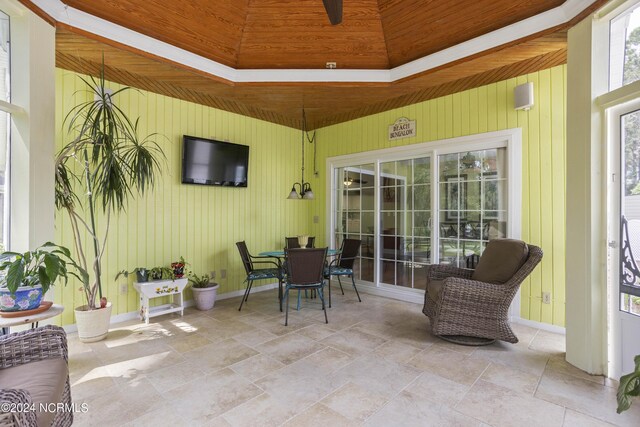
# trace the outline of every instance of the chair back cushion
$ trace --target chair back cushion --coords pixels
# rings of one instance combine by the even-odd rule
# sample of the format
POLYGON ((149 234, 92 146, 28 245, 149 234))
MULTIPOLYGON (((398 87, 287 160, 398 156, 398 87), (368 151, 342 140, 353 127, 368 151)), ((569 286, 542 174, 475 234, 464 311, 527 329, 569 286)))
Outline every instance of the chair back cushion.
POLYGON ((524 241, 512 239, 496 239, 490 241, 479 260, 478 264, 472 275, 472 279, 478 281, 492 283, 505 283, 510 280, 526 261, 529 254, 529 250, 528 246, 524 241))
POLYGON ((315 285, 322 283, 324 266, 327 252, 327 248, 309 249, 285 249, 285 253, 288 271, 287 280, 289 284, 296 285, 315 285))

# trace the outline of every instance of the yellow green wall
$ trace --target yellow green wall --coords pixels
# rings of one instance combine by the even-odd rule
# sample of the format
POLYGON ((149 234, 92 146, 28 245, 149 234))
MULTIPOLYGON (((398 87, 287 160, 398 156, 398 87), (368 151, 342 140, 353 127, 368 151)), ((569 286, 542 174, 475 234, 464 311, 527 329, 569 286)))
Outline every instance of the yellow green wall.
POLYGON ((521 167, 523 180, 522 197, 522 238, 526 241, 543 247, 544 257, 541 264, 521 288, 521 316, 526 319, 562 326, 565 320, 565 144, 566 65, 553 68, 367 117, 320 129, 317 136, 318 166, 321 171, 320 177, 311 180, 317 198, 312 205, 312 215, 319 215, 321 221, 317 224, 309 223, 311 235, 325 236, 325 162, 328 157, 511 128, 522 127, 523 161, 521 167), (403 116, 417 121, 417 137, 391 142, 387 138, 387 127, 403 116), (513 87, 526 82, 533 82, 535 105, 530 111, 515 111, 513 107, 513 87), (542 304, 541 292, 552 292, 552 304, 542 304))
MULTIPOLYGON (((103 266, 106 296, 114 304, 113 315, 139 310, 137 294, 130 285, 128 294, 121 294, 114 278, 118 270, 166 265, 183 255, 197 274, 216 270, 219 294, 244 289, 244 271, 235 245, 235 241, 246 240, 252 253, 284 247, 284 236, 308 233, 309 203, 286 200, 292 183, 300 178, 300 131, 289 128, 144 91, 129 91, 117 97, 117 104, 133 118, 140 116, 141 136, 156 132, 166 138, 156 138, 167 156, 167 165, 154 191, 143 198, 131 200, 126 213, 112 220, 103 266), (249 185, 246 189, 181 185, 181 139, 183 134, 220 139, 250 146, 249 185), (220 279, 220 269, 227 269, 227 279, 220 279)), ((62 123, 67 112, 87 96, 84 84, 73 72, 56 69, 56 143, 59 150, 68 139, 62 123)), ((68 308, 62 316, 62 324, 75 323, 72 308, 83 304, 78 282, 71 282, 66 286, 55 287, 55 300, 68 308)), ((74 248, 67 212, 56 211, 56 241, 68 247, 74 248)), ((122 86, 116 84, 108 84, 114 91, 122 86)), ((104 225, 104 219, 99 217, 99 223, 104 225)))

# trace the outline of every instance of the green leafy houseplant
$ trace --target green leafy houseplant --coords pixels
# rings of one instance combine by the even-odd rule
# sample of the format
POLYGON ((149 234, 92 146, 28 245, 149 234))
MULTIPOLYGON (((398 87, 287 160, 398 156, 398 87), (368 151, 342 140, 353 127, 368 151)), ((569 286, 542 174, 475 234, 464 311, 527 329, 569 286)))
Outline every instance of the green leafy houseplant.
POLYGON ((153 280, 174 280, 174 270, 170 268, 166 267, 153 267, 150 271, 150 275, 153 280))
POLYGON ((208 274, 204 274, 201 276, 197 276, 199 275, 193 273, 189 275, 188 279, 191 284, 193 288, 199 288, 197 289, 206 288, 217 286, 216 284, 211 282, 211 278, 208 274))
POLYGON ((617 399, 618 403, 617 412, 618 414, 630 408, 633 398, 640 396, 640 355, 636 355, 634 359, 635 367, 634 371, 621 377, 617 393, 617 399))
POLYGON ((87 86, 89 100, 82 102, 71 109, 63 120, 72 139, 56 156, 56 207, 68 213, 79 263, 82 268, 93 271, 92 282, 83 283, 84 296, 88 310, 97 309, 96 301, 103 298, 101 261, 105 250, 112 214, 119 214, 125 210, 129 198, 143 194, 152 187, 160 170, 159 159, 164 158, 164 153, 158 144, 151 139, 154 133, 141 140, 138 135, 139 121, 132 122, 121 108, 116 105, 115 97, 132 88, 124 87, 112 93, 106 87, 103 64, 99 77, 80 78, 87 86), (90 236, 92 255, 88 255, 83 243, 85 232, 90 236), (104 214, 104 223, 99 226, 96 212, 100 208, 104 214))
POLYGON ((0 284, 14 294, 20 286, 32 286, 41 285, 45 294, 58 278, 64 279, 65 286, 69 276, 74 276, 82 282, 88 282, 88 273, 74 261, 68 248, 48 242, 35 250, 22 253, 10 252, 5 252, 0 255, 0 270, 7 273, 0 284), (77 272, 69 269, 68 265, 72 266, 77 272))

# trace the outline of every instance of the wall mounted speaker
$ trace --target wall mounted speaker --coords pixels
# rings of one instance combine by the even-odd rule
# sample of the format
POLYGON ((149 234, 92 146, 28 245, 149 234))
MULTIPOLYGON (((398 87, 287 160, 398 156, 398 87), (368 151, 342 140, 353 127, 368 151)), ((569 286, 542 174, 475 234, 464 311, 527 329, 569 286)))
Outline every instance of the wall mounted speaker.
POLYGON ((515 110, 523 110, 528 111, 534 104, 534 100, 533 83, 529 82, 515 87, 514 90, 514 106, 515 110))

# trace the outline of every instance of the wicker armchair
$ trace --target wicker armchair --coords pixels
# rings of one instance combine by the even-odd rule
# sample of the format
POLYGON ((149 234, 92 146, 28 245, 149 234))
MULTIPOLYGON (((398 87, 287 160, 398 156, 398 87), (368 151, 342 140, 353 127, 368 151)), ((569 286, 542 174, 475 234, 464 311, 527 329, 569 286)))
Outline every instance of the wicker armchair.
POLYGON ((518 262, 514 268, 515 273, 508 276, 507 280, 491 282, 473 280, 475 270, 459 268, 448 265, 431 265, 427 271, 427 288, 423 312, 430 320, 433 334, 447 340, 461 344, 474 345, 490 344, 497 339, 516 344, 518 339, 509 325, 509 307, 520 285, 540 261, 543 255, 541 248, 518 241, 499 239, 490 242, 477 265, 479 270, 484 265, 484 271, 489 267, 494 269, 501 263, 509 262, 501 258, 500 253, 490 249, 502 247, 502 254, 509 253, 509 244, 520 243, 528 251, 523 257, 524 262, 518 262))
POLYGON ((35 404, 36 411, 12 412, 0 412, 0 426, 70 426, 73 421, 73 413, 71 409, 71 398, 68 371, 68 355, 66 334, 62 328, 49 325, 43 327, 6 335, 0 337, 0 385, 7 388, 0 389, 0 403, 27 404, 35 404), (57 410, 53 412, 38 412, 39 403, 64 403, 68 410, 57 410), (56 402, 50 402, 50 393, 59 395, 56 402), (47 375, 38 374, 38 369, 45 369, 47 375), (33 364, 33 369, 24 365, 33 364), (58 385, 46 381, 60 382, 58 385), (50 372, 56 368, 59 372, 50 372), (20 379, 16 385, 16 377, 20 379))

